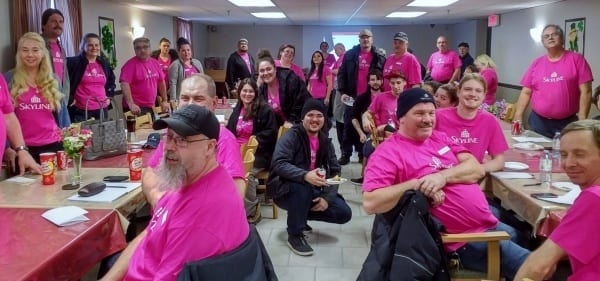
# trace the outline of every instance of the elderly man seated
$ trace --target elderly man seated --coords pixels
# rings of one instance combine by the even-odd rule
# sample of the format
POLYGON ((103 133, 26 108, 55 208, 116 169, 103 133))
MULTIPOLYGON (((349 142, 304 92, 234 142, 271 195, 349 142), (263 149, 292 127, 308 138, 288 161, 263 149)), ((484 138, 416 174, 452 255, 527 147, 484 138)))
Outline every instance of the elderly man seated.
POLYGON ((559 225, 539 248, 532 253, 519 270, 516 280, 545 280, 553 274, 556 265, 563 257, 568 256, 573 272, 568 281, 598 280, 600 276, 600 241, 597 237, 600 230, 599 217, 597 211, 600 204, 600 121, 594 120, 581 120, 569 124, 562 131, 560 144, 561 166, 572 182, 579 185, 582 191, 559 225))
POLYGON ((152 128, 157 129, 168 128, 164 141, 164 152, 159 164, 155 171, 158 177, 158 188, 166 192, 158 201, 152 218, 146 229, 126 248, 110 271, 104 276, 103 280, 176 280, 178 274, 186 262, 209 258, 234 250, 246 240, 249 234, 249 229, 242 201, 232 179, 225 169, 216 160, 217 140, 219 136, 219 124, 214 114, 204 107, 192 104, 173 112, 172 116, 155 122, 152 128))
MULTIPOLYGON (((369 213, 383 214, 388 212, 397 205, 404 192, 411 190, 419 190, 432 199, 431 214, 444 225, 447 233, 459 233, 482 232, 492 230, 503 230, 511 228, 497 221, 490 211, 486 199, 477 182, 484 174, 484 169, 470 152, 462 146, 453 142, 446 134, 434 130, 436 119, 434 98, 423 89, 414 88, 404 91, 397 103, 398 132, 380 145, 370 158, 365 171, 363 202, 364 209, 369 213)), ((483 271, 487 268, 487 249, 485 243, 454 243, 445 245, 447 253, 456 252, 465 268, 483 271)), ((512 278, 530 252, 511 241, 501 241, 501 274, 507 278, 512 278)))

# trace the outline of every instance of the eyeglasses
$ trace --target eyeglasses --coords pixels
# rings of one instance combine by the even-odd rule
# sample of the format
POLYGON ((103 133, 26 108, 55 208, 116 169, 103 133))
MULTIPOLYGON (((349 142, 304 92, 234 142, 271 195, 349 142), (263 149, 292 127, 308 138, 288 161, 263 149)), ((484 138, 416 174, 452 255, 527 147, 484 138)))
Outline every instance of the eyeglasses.
POLYGON ((173 141, 176 147, 184 148, 187 147, 189 143, 199 142, 201 141, 212 140, 208 138, 203 139, 191 140, 189 140, 179 136, 175 136, 170 134, 167 134, 163 135, 163 140, 168 143, 168 142, 173 141))
POLYGON ((543 39, 548 39, 552 37, 553 38, 559 37, 560 34, 557 32, 556 32, 549 34, 545 34, 541 37, 543 37, 543 39))

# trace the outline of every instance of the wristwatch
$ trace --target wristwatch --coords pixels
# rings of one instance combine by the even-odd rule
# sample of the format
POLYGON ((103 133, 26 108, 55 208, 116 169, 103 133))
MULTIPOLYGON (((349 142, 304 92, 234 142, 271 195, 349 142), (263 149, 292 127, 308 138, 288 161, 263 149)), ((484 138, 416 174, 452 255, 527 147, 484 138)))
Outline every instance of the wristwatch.
POLYGON ((21 145, 13 149, 17 152, 24 150, 25 151, 29 151, 29 148, 25 145, 21 145))

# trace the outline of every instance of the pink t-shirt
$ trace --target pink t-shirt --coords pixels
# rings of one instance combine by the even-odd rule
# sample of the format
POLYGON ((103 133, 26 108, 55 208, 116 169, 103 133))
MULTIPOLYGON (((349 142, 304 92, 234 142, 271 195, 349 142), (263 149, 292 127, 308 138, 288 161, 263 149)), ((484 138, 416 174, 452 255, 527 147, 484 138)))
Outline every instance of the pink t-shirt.
POLYGON ((436 130, 442 131, 449 136, 452 141, 469 149, 470 151, 481 164, 483 161, 486 151, 492 156, 504 153, 508 149, 508 145, 501 127, 498 120, 490 113, 485 111, 479 111, 473 120, 468 120, 464 119, 458 115, 456 107, 441 108, 436 110, 436 130))
POLYGON ((310 164, 309 169, 312 170, 316 168, 316 164, 317 154, 319 147, 319 141, 318 136, 313 136, 309 135, 310 155, 310 164))
POLYGON ((571 116, 577 113, 579 109, 580 94, 579 85, 593 81, 592 73, 589 64, 581 54, 576 53, 566 50, 561 59, 555 62, 549 61, 546 55, 540 57, 534 60, 530 66, 525 72, 521 81, 522 86, 532 89, 531 100, 531 106, 534 111, 543 117, 557 119, 563 119, 571 116))
POLYGON ((194 74, 199 73, 197 69, 192 65, 183 64, 184 72, 184 77, 187 78, 193 75, 194 74))
POLYGON ((251 63, 250 58, 247 52, 237 52, 244 61, 248 69, 249 73, 252 73, 252 67, 253 67, 251 63))
MULTIPOLYGON (((235 137, 227 128, 222 125, 220 127, 219 139, 217 141, 217 156, 216 154, 217 161, 230 175, 234 179, 245 178, 245 174, 239 146, 235 137)), ((164 152, 164 143, 162 140, 148 162, 149 167, 155 168, 160 162, 164 152)))
POLYGON ((172 61, 170 56, 168 56, 166 60, 163 60, 163 58, 159 56, 157 60, 165 78, 165 81, 167 89, 168 89, 169 85, 168 72, 169 66, 171 65, 172 61))
POLYGON ((323 67, 323 72, 320 81, 317 73, 318 69, 315 70, 309 78, 310 93, 312 97, 316 99, 319 98, 324 99, 327 94, 327 77, 331 77, 331 70, 327 67, 323 67))
POLYGON ((395 128, 398 128, 398 118, 396 118, 396 115, 398 96, 393 95, 391 92, 383 92, 373 97, 370 105, 368 111, 372 113, 376 127, 377 126, 388 124, 391 120, 395 128))
POLYGON ((284 121, 286 120, 286 118, 282 110, 282 108, 280 102, 279 90, 279 86, 272 88, 268 87, 267 92, 268 97, 267 100, 268 105, 270 106, 274 113, 277 117, 284 121))
POLYGON ((357 96, 364 94, 366 92, 368 85, 367 78, 372 60, 374 55, 369 51, 363 51, 361 48, 358 59, 359 64, 358 65, 357 89, 357 96))
POLYGON ((480 71, 480 75, 484 78, 485 81, 487 86, 487 90, 484 102, 485 103, 489 105, 493 105, 495 101, 495 95, 497 90, 498 84, 498 79, 497 74, 494 68, 488 67, 480 71))
POLYGON ((87 102, 89 110, 95 110, 106 107, 106 103, 102 103, 96 102, 106 100, 106 95, 105 86, 107 79, 101 65, 96 62, 87 65, 81 80, 75 92, 75 106, 80 109, 85 110, 87 102))
POLYGON ((455 69, 460 68, 462 64, 460 58, 457 53, 449 49, 446 53, 436 52, 431 55, 427 64, 427 69, 431 70, 431 76, 434 80, 439 81, 446 81, 451 79, 455 69))
POLYGON ((14 112, 14 108, 11 101, 7 84, 2 75, 0 75, 0 114, 2 114, 2 118, 0 118, 0 159, 3 159, 3 155, 7 137, 6 130, 5 115, 14 112))
MULTIPOLYGON (((383 72, 383 76, 386 77, 393 71, 401 72, 405 75, 407 83, 406 82, 405 89, 411 88, 414 85, 420 84, 422 79, 421 76, 421 70, 419 62, 417 58, 412 54, 405 52, 402 56, 398 56, 395 54, 388 56, 385 63, 383 72)), ((385 79, 383 84, 385 92, 391 90, 388 79, 385 79)))
POLYGON ((18 97, 15 113, 21 125, 21 128, 26 145, 31 146, 40 146, 50 144, 61 140, 61 134, 54 117, 52 107, 42 95, 37 88, 30 87, 29 89, 18 97))
POLYGON ((600 203, 600 186, 591 186, 583 190, 556 229, 552 233, 549 238, 566 252, 569 257, 573 273, 568 279, 568 281, 593 281, 598 280, 600 273, 600 241, 597 237, 600 227, 598 220, 597 210, 600 203))
POLYGON ((178 190, 165 194, 158 202, 150 222, 146 228, 147 233, 132 255, 124 280, 130 281, 143 280, 155 280, 174 281, 186 262, 199 260, 217 256, 235 249, 241 245, 248 237, 249 229, 243 204, 234 183, 223 168, 219 166, 190 185, 178 190))
MULTIPOLYGON (((415 179, 453 167, 459 164, 457 157, 458 153, 469 152, 466 148, 453 143, 443 132, 434 131, 430 137, 421 143, 407 138, 398 133, 379 145, 368 161, 364 175, 363 191, 368 192, 381 188, 415 179)), ((496 227, 498 221, 491 213, 486 199, 478 184, 448 184, 442 189, 445 193, 445 200, 441 205, 431 208, 431 214, 445 226, 448 233, 482 232, 496 227)), ((460 248, 464 243, 445 244, 446 250, 450 252, 460 248)))
POLYGON ((330 69, 331 69, 336 62, 335 56, 333 54, 329 53, 327 55, 326 53, 325 66, 330 69))
POLYGON ((240 114, 238 118, 238 121, 236 125, 237 139, 238 144, 243 144, 248 143, 249 139, 252 134, 253 130, 253 119, 245 120, 244 121, 243 117, 246 111, 245 108, 242 107, 240 114))
MULTIPOLYGON (((133 101, 139 106, 144 107, 152 107, 154 106, 158 90, 158 85, 160 81, 164 81, 165 77, 163 72, 157 60, 153 58, 149 58, 145 62, 136 57, 133 57, 126 62, 121 69, 120 82, 129 84, 133 101)), ((126 100, 123 98, 124 107, 127 108, 126 104, 126 100)))
POLYGON ((342 55, 337 58, 339 59, 337 59, 332 67, 332 71, 334 69, 339 69, 343 61, 344 55, 343 53, 342 55))
POLYGON ((54 73, 59 77, 59 81, 62 83, 64 75, 64 67, 65 59, 62 55, 61 49, 58 43, 56 42, 51 42, 50 45, 50 49, 52 61, 54 69, 54 73))
MULTIPOLYGON (((300 66, 297 65, 292 63, 290 67, 288 68, 291 70, 303 81, 305 81, 305 76, 303 70, 300 66)), ((284 65, 283 67, 280 60, 275 60, 275 66, 278 67, 286 68, 284 65)))

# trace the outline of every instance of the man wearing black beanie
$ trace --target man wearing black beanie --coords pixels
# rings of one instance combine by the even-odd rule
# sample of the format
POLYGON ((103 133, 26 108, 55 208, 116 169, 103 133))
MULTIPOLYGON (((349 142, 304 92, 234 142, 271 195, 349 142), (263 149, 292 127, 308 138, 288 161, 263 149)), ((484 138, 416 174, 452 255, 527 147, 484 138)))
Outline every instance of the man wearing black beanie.
POLYGON ((303 230, 308 229, 307 220, 314 220, 342 224, 348 222, 352 215, 351 210, 341 195, 337 194, 338 184, 342 181, 339 177, 341 170, 336 158, 331 140, 321 129, 325 124, 327 109, 321 101, 310 99, 305 102, 301 112, 302 123, 293 127, 278 140, 273 155, 269 181, 267 185, 268 191, 278 206, 288 211, 287 227, 288 237, 287 244, 294 253, 304 256, 312 255, 313 251, 303 235, 303 230))

